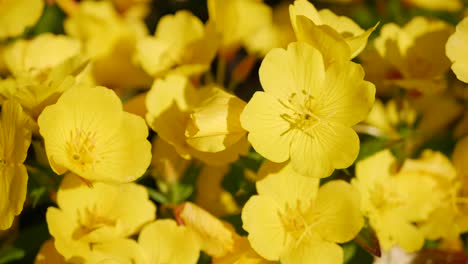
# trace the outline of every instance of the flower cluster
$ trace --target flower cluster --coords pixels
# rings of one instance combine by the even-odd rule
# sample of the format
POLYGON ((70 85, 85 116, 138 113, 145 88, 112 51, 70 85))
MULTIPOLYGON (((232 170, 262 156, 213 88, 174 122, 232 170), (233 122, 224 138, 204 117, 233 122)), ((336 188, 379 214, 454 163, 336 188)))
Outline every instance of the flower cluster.
POLYGON ((409 260, 436 263, 457 259, 465 264, 468 224, 468 18, 462 19, 463 5, 460 0, 406 0, 378 1, 373 7, 353 0, 329 1, 315 5, 306 0, 285 1, 271 6, 262 0, 207 0, 200 12, 176 1, 122 0, 0 0, 0 263, 15 260, 38 263, 113 263, 164 264, 216 263, 220 264, 271 263, 295 264, 318 263, 364 263, 375 257, 376 263, 404 263, 409 260), (401 256, 394 262, 386 262, 396 252, 401 256), (165 11, 163 2, 172 7, 171 12, 165 11))

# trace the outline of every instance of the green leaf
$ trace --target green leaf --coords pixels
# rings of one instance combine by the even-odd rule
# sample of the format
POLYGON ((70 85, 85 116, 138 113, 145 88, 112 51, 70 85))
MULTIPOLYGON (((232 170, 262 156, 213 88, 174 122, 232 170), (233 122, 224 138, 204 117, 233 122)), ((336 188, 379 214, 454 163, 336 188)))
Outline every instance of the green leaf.
POLYGON ((148 192, 149 197, 153 200, 157 202, 162 204, 166 204, 169 203, 168 198, 163 194, 156 190, 152 188, 148 187, 145 186, 148 192))
POLYGON ((357 161, 362 160, 373 155, 374 154, 385 148, 389 142, 389 140, 385 138, 379 138, 371 137, 367 140, 361 142, 359 154, 356 160, 357 161))
POLYGON ((344 254, 343 261, 344 263, 348 263, 353 257, 356 253, 357 249, 357 245, 353 242, 348 242, 350 243, 343 244, 342 246, 344 254))
POLYGON ((12 262, 11 261, 19 260, 23 259, 25 255, 25 251, 21 249, 13 247, 9 246, 11 247, 4 248, 4 249, 0 251, 0 264, 12 262))
POLYGON ((42 15, 37 24, 27 32, 27 35, 38 35, 42 33, 51 32, 57 34, 64 33, 63 26, 63 22, 65 18, 64 12, 56 5, 46 4, 42 15))

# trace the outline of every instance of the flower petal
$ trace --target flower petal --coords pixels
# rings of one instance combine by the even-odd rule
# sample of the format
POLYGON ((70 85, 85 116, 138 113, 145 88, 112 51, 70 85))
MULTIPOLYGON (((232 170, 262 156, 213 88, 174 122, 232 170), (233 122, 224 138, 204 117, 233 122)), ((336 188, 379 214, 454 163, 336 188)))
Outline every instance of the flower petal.
POLYGON ((352 185, 340 180, 336 180, 327 183, 319 189, 315 203, 314 211, 321 216, 317 221, 314 230, 325 240, 333 242, 343 243, 352 239, 358 234, 364 223, 362 215, 360 211, 360 199, 358 191, 352 185))
POLYGON ((327 69, 326 78, 327 87, 317 87, 315 93, 317 105, 315 106, 320 115, 328 120, 332 120, 347 126, 351 126, 365 119, 372 107, 375 99, 375 86, 371 83, 363 80, 364 76, 364 70, 360 65, 352 62, 338 62, 333 64, 327 69))
POLYGON ((292 115, 292 112, 279 102, 276 98, 269 94, 264 92, 256 92, 252 98, 246 106, 241 114, 240 118, 243 128, 250 132, 248 136, 248 139, 257 152, 258 152, 266 158, 275 162, 285 162, 289 157, 289 150, 291 137, 289 132, 290 125, 286 120, 282 118, 282 115, 287 114, 292 115))
POLYGON ((279 209, 274 201, 270 197, 258 195, 254 195, 246 203, 242 211, 242 216, 243 228, 249 233, 248 238, 253 249, 261 256, 269 260, 278 260, 282 253, 285 247, 286 235, 283 225, 279 216, 279 209))

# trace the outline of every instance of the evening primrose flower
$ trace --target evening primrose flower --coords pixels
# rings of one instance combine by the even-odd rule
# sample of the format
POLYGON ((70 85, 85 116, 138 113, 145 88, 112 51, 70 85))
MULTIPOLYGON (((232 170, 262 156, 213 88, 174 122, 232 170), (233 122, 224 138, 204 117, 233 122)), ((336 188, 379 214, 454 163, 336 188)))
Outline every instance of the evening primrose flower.
POLYGON ((60 35, 55 35, 48 33, 39 35, 31 40, 20 39, 5 47, 3 54, 4 60, 7 67, 11 74, 18 77, 28 74, 36 78, 43 78, 51 70, 65 61, 79 55, 81 51, 81 44, 78 40, 68 36, 60 35))
POLYGON ((328 9, 324 9, 317 11, 313 4, 306 0, 297 0, 290 7, 290 15, 292 24, 298 41, 304 41, 320 50, 323 55, 324 59, 327 64, 339 59, 349 60, 357 56, 365 47, 370 34, 374 31, 377 25, 365 31, 356 23, 349 18, 344 16, 338 16, 328 9))
POLYGON ((181 263, 196 264, 199 257, 200 245, 194 233, 187 227, 182 225, 178 226, 174 220, 170 219, 164 219, 155 221, 145 226, 141 231, 138 238, 138 242, 143 256, 143 262, 140 264, 177 264, 181 263))
POLYGON ((455 33, 451 35, 447 42, 446 47, 446 53, 447 57, 451 60, 452 64, 451 68, 456 75, 458 79, 468 84, 468 53, 464 47, 466 47, 468 42, 468 18, 464 18, 456 27, 455 33))
POLYGON ((11 101, 3 102, 0 120, 0 158, 1 162, 0 171, 0 190, 2 190, 0 196, 0 223, 0 230, 8 229, 12 224, 15 217, 21 213, 26 196, 28 175, 26 168, 23 164, 26 158, 28 148, 31 142, 32 119, 23 112, 21 107, 17 102, 11 101))
POLYGON ((445 44, 453 31, 453 27, 445 22, 438 20, 433 20, 423 17, 416 17, 409 21, 405 26, 401 27, 394 23, 388 23, 383 26, 379 37, 376 38, 374 44, 378 56, 367 57, 373 60, 364 60, 363 65, 365 69, 375 67, 375 65, 380 65, 379 61, 384 60, 390 64, 386 71, 374 72, 381 75, 373 77, 373 79, 380 79, 384 86, 391 85, 403 88, 409 90, 415 90, 421 93, 428 94, 434 94, 446 88, 445 74, 450 66, 450 62, 445 55, 445 44))
POLYGON ((8 0, 0 2, 0 39, 17 36, 23 33, 26 28, 34 25, 39 19, 41 17, 44 6, 44 0, 8 0))
POLYGON ((148 135, 148 130, 144 120, 140 117, 123 111, 120 99, 113 91, 103 87, 75 86, 65 92, 59 99, 56 104, 46 107, 38 119, 40 133, 44 139, 46 152, 52 169, 58 174, 62 174, 68 171, 72 171, 81 177, 90 181, 129 182, 139 178, 146 170, 150 163, 151 157, 151 144, 145 139, 148 135))
POLYGON ((144 187, 133 183, 127 183, 116 185, 97 183, 90 187, 78 177, 69 173, 63 180, 57 193, 57 203, 59 208, 49 207, 46 214, 47 222, 50 234, 54 237, 56 250, 68 260, 75 258, 81 259, 98 258, 106 252, 114 251, 114 255, 123 257, 128 258, 134 258, 127 255, 137 255, 138 250, 128 247, 125 251, 121 245, 127 245, 133 243, 128 241, 128 237, 137 233, 143 225, 155 219, 156 213, 156 206, 148 199, 148 195, 144 187), (121 250, 112 250, 119 247, 121 250))
POLYGON ((44 107, 55 102, 63 91, 72 86, 75 81, 74 77, 80 75, 86 63, 84 57, 80 55, 81 49, 81 45, 79 41, 67 36, 54 35, 47 33, 38 36, 29 40, 18 40, 6 46, 2 53, 5 65, 11 76, 0 81, 0 95, 5 98, 13 99, 19 102, 25 110, 35 119, 36 119, 44 107))
POLYGON ((186 77, 178 75, 170 75, 163 79, 156 80, 146 98, 147 113, 146 119, 150 127, 163 139, 174 146, 179 155, 187 159, 196 158, 212 165, 223 165, 237 160, 239 155, 248 152, 248 144, 245 136, 238 136, 246 133, 243 129, 239 131, 239 119, 238 114, 241 110, 230 111, 231 106, 242 106, 242 103, 234 103, 230 101, 237 101, 233 95, 229 95, 227 100, 220 98, 226 105, 216 105, 206 111, 196 107, 204 104, 208 99, 217 102, 216 95, 226 93, 214 86, 209 86, 195 89, 186 77), (237 113, 237 116, 229 116, 237 113))
POLYGON ((136 58, 147 73, 155 77, 163 75, 169 71, 182 74, 189 75, 188 76, 202 73, 208 70, 212 61, 216 54, 218 42, 218 36, 215 30, 213 23, 209 22, 204 26, 200 19, 188 11, 183 10, 177 12, 173 15, 165 15, 159 20, 154 37, 145 37, 139 40, 136 49, 136 58))
POLYGON ((187 143, 191 146, 198 150, 208 152, 217 152, 222 151, 228 147, 243 139, 246 134, 246 130, 242 128, 239 118, 241 113, 245 107, 246 103, 237 97, 224 91, 217 87, 208 91, 209 93, 192 111, 185 133, 187 143))
POLYGON ((91 59, 91 70, 92 76, 97 84, 112 88, 137 88, 149 86, 151 82, 151 78, 133 61, 133 57, 138 39, 147 35, 147 30, 144 23, 140 17, 134 17, 127 14, 123 15, 119 14, 110 1, 87 1, 79 1, 77 10, 64 21, 64 29, 67 34, 80 40, 83 44, 84 54, 91 59))
MULTIPOLYGON (((427 238, 433 240, 442 238, 453 239, 458 238, 460 234, 468 230, 468 211, 466 205, 466 193, 463 193, 463 179, 461 175, 457 175, 457 170, 449 159, 439 152, 425 149, 418 159, 409 159, 405 161, 399 173, 404 175, 407 174, 415 174, 420 179, 427 177, 434 179, 437 183, 432 195, 440 197, 435 205, 437 207, 432 211, 427 220, 418 223, 427 238)), ((454 161, 458 158, 454 155, 454 161)))
POLYGON ((279 260, 283 263, 343 263, 343 251, 336 243, 343 243, 350 240, 357 235, 363 224, 363 219, 359 209, 359 195, 353 187, 343 181, 332 181, 318 188, 318 179, 300 176, 291 178, 285 169, 269 175, 256 183, 258 194, 251 197, 244 207, 242 213, 243 228, 249 233, 248 238, 253 249, 260 255, 268 260, 275 261, 279 260))
POLYGON ((425 234, 421 228, 413 223, 426 221, 445 195, 437 190, 438 181, 429 174, 422 174, 410 169, 413 165, 409 163, 404 165, 398 173, 396 160, 388 148, 356 164, 356 178, 352 180, 352 185, 358 189, 361 195, 361 210, 369 219, 370 224, 376 232, 380 245, 385 252, 397 244, 408 252, 413 252, 418 250, 424 245, 425 234))
POLYGON ((220 48, 222 53, 231 53, 247 43, 251 37, 264 28, 269 26, 272 20, 272 11, 270 7, 264 3, 263 0, 208 0, 208 11, 210 20, 212 20, 216 28, 216 31, 221 34, 220 48))
POLYGON ((394 100, 390 100, 384 105, 381 100, 376 100, 372 109, 365 121, 368 124, 373 126, 380 131, 369 131, 368 134, 376 136, 384 136, 396 140, 400 138, 398 129, 400 126, 411 127, 413 126, 415 122, 417 117, 417 113, 415 109, 410 105, 409 101, 405 101, 398 103, 394 100))
POLYGON ((249 131, 248 139, 257 152, 271 161, 280 163, 290 160, 294 169, 301 175, 313 177, 328 177, 335 168, 344 168, 350 166, 356 158, 359 150, 359 140, 356 134, 350 127, 364 119, 371 108, 374 100, 375 87, 370 83, 363 80, 364 72, 358 64, 347 61, 332 64, 326 69, 321 54, 318 50, 303 42, 297 42, 289 45, 287 50, 281 49, 273 49, 265 58, 259 70, 260 81, 265 92, 256 92, 241 114, 241 123, 244 128, 249 131))
POLYGON ((270 22, 259 29, 255 34, 251 34, 245 39, 244 44, 249 54, 257 54, 263 57, 273 48, 285 48, 289 43, 294 41, 295 37, 289 16, 289 4, 285 2, 284 3, 280 3, 274 6, 272 10, 272 17, 270 22))

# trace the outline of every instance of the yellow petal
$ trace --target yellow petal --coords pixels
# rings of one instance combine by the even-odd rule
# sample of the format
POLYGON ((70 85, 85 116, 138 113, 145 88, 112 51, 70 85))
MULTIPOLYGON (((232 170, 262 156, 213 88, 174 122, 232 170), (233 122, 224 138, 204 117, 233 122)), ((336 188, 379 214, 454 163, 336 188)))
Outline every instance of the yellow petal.
POLYGON ((311 94, 314 89, 319 89, 324 86, 325 74, 324 64, 321 53, 318 50, 307 44, 302 42, 294 42, 289 45, 287 50, 281 49, 274 49, 266 55, 259 70, 260 81, 264 90, 268 93, 281 100, 286 100, 294 93, 300 96, 304 93, 311 94))
POLYGON ((2 159, 7 163, 23 163, 25 160, 27 155, 27 151, 31 142, 31 131, 33 127, 33 120, 25 113, 24 113, 20 105, 14 101, 8 100, 3 103, 0 122, 0 142, 1 150, 0 148, 2 159))
POLYGON ((290 124, 283 119, 281 115, 292 112, 283 106, 275 97, 263 92, 256 92, 242 112, 240 119, 243 128, 250 132, 248 136, 249 141, 255 149, 255 150, 268 159, 277 162, 285 162, 289 157, 289 151, 291 139, 291 134, 286 132, 290 129, 290 124))
POLYGON ((292 263, 296 264, 317 263, 326 263, 335 264, 343 263, 343 250, 339 245, 323 240, 316 236, 306 237, 297 247, 292 246, 281 258, 281 263, 292 263))
POLYGON ((396 160, 389 149, 385 149, 361 161, 356 164, 356 176, 358 181, 359 179, 360 184, 364 184, 367 188, 371 188, 375 183, 381 179, 388 179, 392 175, 391 170, 392 166, 395 164, 396 160))
POLYGON ((351 126, 365 119, 372 107, 375 97, 375 86, 371 83, 364 80, 364 71, 361 66, 352 62, 333 63, 327 70, 326 75, 326 87, 316 87, 314 93, 317 103, 317 108, 321 115, 326 117, 329 120, 335 121, 347 126, 351 126))
POLYGON ((397 214, 388 214, 382 216, 382 229, 377 229, 377 235, 379 240, 381 244, 382 249, 386 251, 396 244, 400 246, 407 252, 413 252, 417 251, 423 247, 424 241, 424 235, 422 231, 412 224, 406 222, 397 214))
POLYGON ((28 176, 26 168, 23 164, 9 164, 7 165, 2 165, 0 172, 1 181, 0 186, 1 199, 0 200, 0 213, 2 216, 0 219, 0 230, 4 230, 10 228, 15 217, 21 213, 26 196, 28 176))
POLYGON ((327 177, 332 173, 335 168, 345 168, 350 166, 356 159, 359 151, 359 139, 356 133, 350 128, 337 123, 329 123, 327 124, 318 124, 311 132, 313 137, 301 131, 295 134, 291 144, 290 154, 292 166, 298 173, 309 177, 322 178, 327 177))
POLYGON ((164 41, 156 39, 153 37, 146 37, 139 40, 136 47, 136 59, 141 65, 144 70, 149 74, 153 76, 157 76, 163 73, 175 64, 174 59, 170 57, 169 51, 170 47, 170 43, 165 43, 164 41))
POLYGON ((343 181, 331 181, 324 185, 319 189, 315 202, 314 211, 321 216, 320 217, 314 229, 324 240, 334 242, 343 243, 352 239, 358 234, 364 223, 364 221, 360 211, 360 199, 358 191, 349 184, 343 181))
POLYGON ((285 164, 279 164, 268 161, 264 162, 259 170, 259 173, 264 174, 266 177, 256 183, 257 191, 260 195, 268 196, 273 199, 279 204, 286 204, 295 205, 299 200, 305 206, 309 205, 315 198, 318 189, 319 179, 315 178, 306 177, 299 174, 294 170, 289 162, 285 164))
POLYGON ((301 15, 295 17, 297 26, 296 31, 297 40, 307 43, 321 51, 325 65, 325 67, 336 61, 345 60, 349 60, 351 57, 351 50, 349 46, 346 42, 334 29, 327 25, 317 25, 311 20, 301 15))
POLYGON ((465 18, 457 25, 455 34, 451 35, 447 42, 446 47, 446 54, 448 58, 452 61, 452 70, 456 75, 458 79, 468 84, 468 52, 462 47, 466 47, 466 43, 468 43, 468 18, 465 18))
POLYGON ((4 39, 9 37, 13 37, 21 34, 26 28, 34 25, 39 19, 42 13, 44 6, 44 1, 40 0, 9 0, 7 1, 2 1, 0 8, 0 39, 4 39))
POLYGON ((84 241, 76 240, 72 239, 73 232, 78 226, 76 221, 73 217, 57 208, 49 207, 46 214, 46 219, 48 227, 50 234, 54 237, 55 241, 54 245, 57 251, 67 259, 68 259, 74 256, 86 256, 89 252, 89 245, 84 241))
POLYGON ((97 243, 92 246, 92 250, 89 254, 84 257, 86 263, 113 264, 122 264, 143 263, 144 258, 138 244, 133 240, 124 238, 116 239, 102 243, 97 243))
POLYGON ((173 264, 186 263, 188 264, 197 262, 199 255, 200 246, 193 232, 184 226, 177 226, 176 222, 170 219, 166 219, 164 220, 158 220, 147 225, 141 231, 138 239, 138 243, 141 247, 145 261, 144 263, 162 263, 173 264))
POLYGON ((231 231, 218 219, 201 208, 190 202, 186 202, 182 206, 180 213, 180 217, 187 228, 194 232, 200 244, 201 250, 205 251, 209 255, 215 257, 219 257, 224 255, 228 252, 232 250, 234 241, 231 231))
POLYGON ((279 216, 279 210, 278 206, 273 199, 267 196, 263 196, 253 195, 247 202, 243 208, 242 215, 243 228, 249 233, 248 238, 253 249, 260 255, 268 260, 278 260, 285 250, 286 234, 283 225, 279 216))
POLYGON ((219 88, 213 88, 213 94, 202 102, 195 108, 190 116, 190 120, 185 131, 186 140, 188 144, 198 150, 206 152, 218 152, 223 150, 230 146, 239 140, 247 132, 241 127, 240 120, 240 115, 246 104, 242 100, 223 91, 219 88))
POLYGON ((42 34, 29 41, 22 40, 14 43, 6 48, 4 52, 5 63, 13 75, 20 75, 29 72, 34 75, 48 71, 53 67, 58 65, 71 58, 78 55, 81 49, 81 45, 78 40, 67 36, 62 36, 45 33, 47 34, 42 34))

